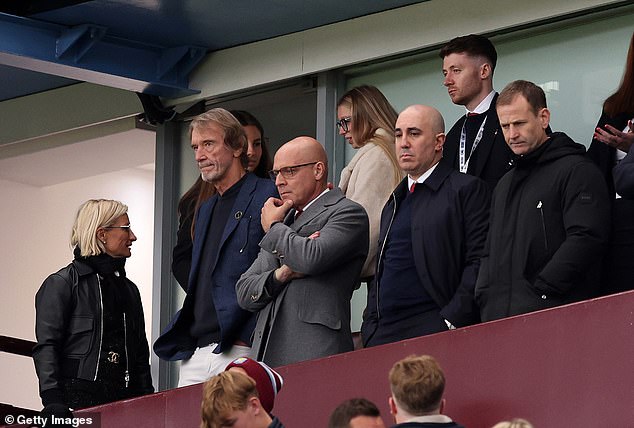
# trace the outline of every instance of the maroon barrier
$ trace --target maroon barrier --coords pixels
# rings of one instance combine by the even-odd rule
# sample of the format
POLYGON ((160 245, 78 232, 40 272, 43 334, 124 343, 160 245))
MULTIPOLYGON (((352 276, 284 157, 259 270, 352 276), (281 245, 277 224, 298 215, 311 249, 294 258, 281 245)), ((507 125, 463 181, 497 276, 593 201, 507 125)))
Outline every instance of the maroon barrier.
MULTIPOLYGON (((277 399, 274 412, 288 428, 325 427, 330 413, 340 402, 348 398, 362 396, 374 401, 379 407, 388 426, 392 421, 387 405, 389 393, 387 373, 395 361, 412 354, 429 354, 438 359, 446 374, 446 414, 469 428, 488 428, 498 421, 518 417, 526 418, 538 427, 634 427, 634 291, 452 331, 283 367, 278 369, 284 378, 284 386, 277 399)), ((198 428, 200 423, 201 384, 95 408, 101 412, 101 426, 105 428, 139 427, 198 428)))

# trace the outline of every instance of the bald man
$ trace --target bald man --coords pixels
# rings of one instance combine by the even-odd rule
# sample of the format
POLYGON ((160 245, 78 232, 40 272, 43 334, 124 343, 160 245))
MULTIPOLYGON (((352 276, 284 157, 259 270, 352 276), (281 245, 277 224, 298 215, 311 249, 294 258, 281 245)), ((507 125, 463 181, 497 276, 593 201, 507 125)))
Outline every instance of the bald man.
POLYGON ((360 205, 347 199, 338 188, 327 190, 328 165, 326 154, 320 142, 308 137, 299 137, 283 145, 276 153, 272 174, 281 199, 271 198, 262 207, 261 224, 266 233, 260 244, 261 250, 256 260, 242 276, 235 287, 241 308, 258 313, 252 348, 254 358, 275 367, 353 350, 353 345, 350 327, 350 300, 368 252, 369 228, 367 213, 360 205))
POLYGON ((378 266, 374 285, 370 287, 367 306, 361 331, 365 347, 374 346, 470 325, 479 322, 478 312, 474 300, 474 289, 487 230, 490 198, 488 186, 479 178, 457 172, 440 160, 445 139, 443 118, 437 110, 427 106, 415 105, 407 108, 398 116, 395 128, 395 149, 400 166, 408 175, 395 189, 382 212, 379 240, 378 266))

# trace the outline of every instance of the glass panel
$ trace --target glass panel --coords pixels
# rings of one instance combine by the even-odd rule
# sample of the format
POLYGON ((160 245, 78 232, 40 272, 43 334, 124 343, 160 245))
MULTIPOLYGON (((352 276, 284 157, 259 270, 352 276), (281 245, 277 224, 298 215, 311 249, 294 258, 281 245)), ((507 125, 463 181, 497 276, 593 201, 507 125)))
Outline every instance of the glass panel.
MULTIPOLYGON (((618 87, 623 74, 629 41, 632 35, 634 14, 630 13, 609 19, 564 26, 546 31, 533 30, 528 34, 512 34, 501 40, 493 40, 499 55, 494 80, 494 88, 500 92, 506 84, 513 80, 520 79, 530 80, 542 86, 547 95, 547 100, 551 113, 551 128, 556 131, 564 131, 576 141, 587 146, 591 143, 593 130, 599 118, 603 101, 618 87)), ((382 91, 398 111, 409 105, 419 103, 434 106, 443 114, 447 131, 464 111, 463 107, 452 104, 442 83, 442 62, 435 51, 410 60, 401 60, 364 74, 356 74, 349 78, 346 85, 347 89, 363 84, 375 85, 382 91)), ((361 324, 361 314, 366 305, 366 288, 364 284, 352 297, 352 330, 358 331, 361 324)), ((354 155, 354 149, 346 144, 346 164, 354 155)))
MULTIPOLYGON (((626 15, 539 32, 535 30, 530 34, 511 35, 503 40, 494 40, 498 54, 498 63, 495 71, 494 86, 499 93, 508 82, 517 79, 529 80, 541 85, 546 92, 551 115, 551 128, 556 131, 564 131, 576 141, 587 146, 591 142, 593 130, 599 118, 603 101, 618 87, 623 74, 627 51, 633 28, 634 13, 626 15)), ((411 104, 420 103, 434 106, 442 113, 448 130, 464 111, 463 107, 452 104, 442 83, 441 61, 436 51, 424 56, 414 63, 386 67, 381 70, 348 78, 347 89, 362 84, 377 85, 398 111, 411 104)), ((347 148, 346 161, 354 155, 352 148, 347 148)))

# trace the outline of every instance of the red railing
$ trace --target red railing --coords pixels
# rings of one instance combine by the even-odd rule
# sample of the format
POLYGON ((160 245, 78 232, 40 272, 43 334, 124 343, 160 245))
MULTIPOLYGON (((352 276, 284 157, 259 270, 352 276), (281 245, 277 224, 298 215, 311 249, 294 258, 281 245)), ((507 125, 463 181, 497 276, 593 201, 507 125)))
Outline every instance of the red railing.
MULTIPOLYGON (((277 399, 274 411, 288 428, 325 427, 330 413, 342 400, 362 395, 378 404, 388 427, 392 421, 386 405, 389 392, 387 373, 394 362, 410 354, 430 354, 438 359, 447 374, 446 413, 469 428, 488 428, 498 421, 515 417, 524 417, 538 427, 634 427, 634 291, 557 308, 392 344, 278 368, 284 379, 284 386, 277 399)), ((200 422, 201 385, 195 385, 87 410, 101 412, 101 423, 103 428, 140 427, 198 428, 200 422)))

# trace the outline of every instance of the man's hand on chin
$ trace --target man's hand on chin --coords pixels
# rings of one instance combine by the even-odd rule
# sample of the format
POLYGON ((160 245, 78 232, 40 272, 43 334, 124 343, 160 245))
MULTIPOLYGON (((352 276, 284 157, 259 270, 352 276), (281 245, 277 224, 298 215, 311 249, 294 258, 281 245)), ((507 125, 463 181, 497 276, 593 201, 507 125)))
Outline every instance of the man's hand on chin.
POLYGON ((284 201, 278 198, 271 197, 264 204, 261 211, 261 224, 265 234, 269 230, 272 224, 276 222, 281 222, 289 211, 293 206, 293 202, 289 200, 284 201))

